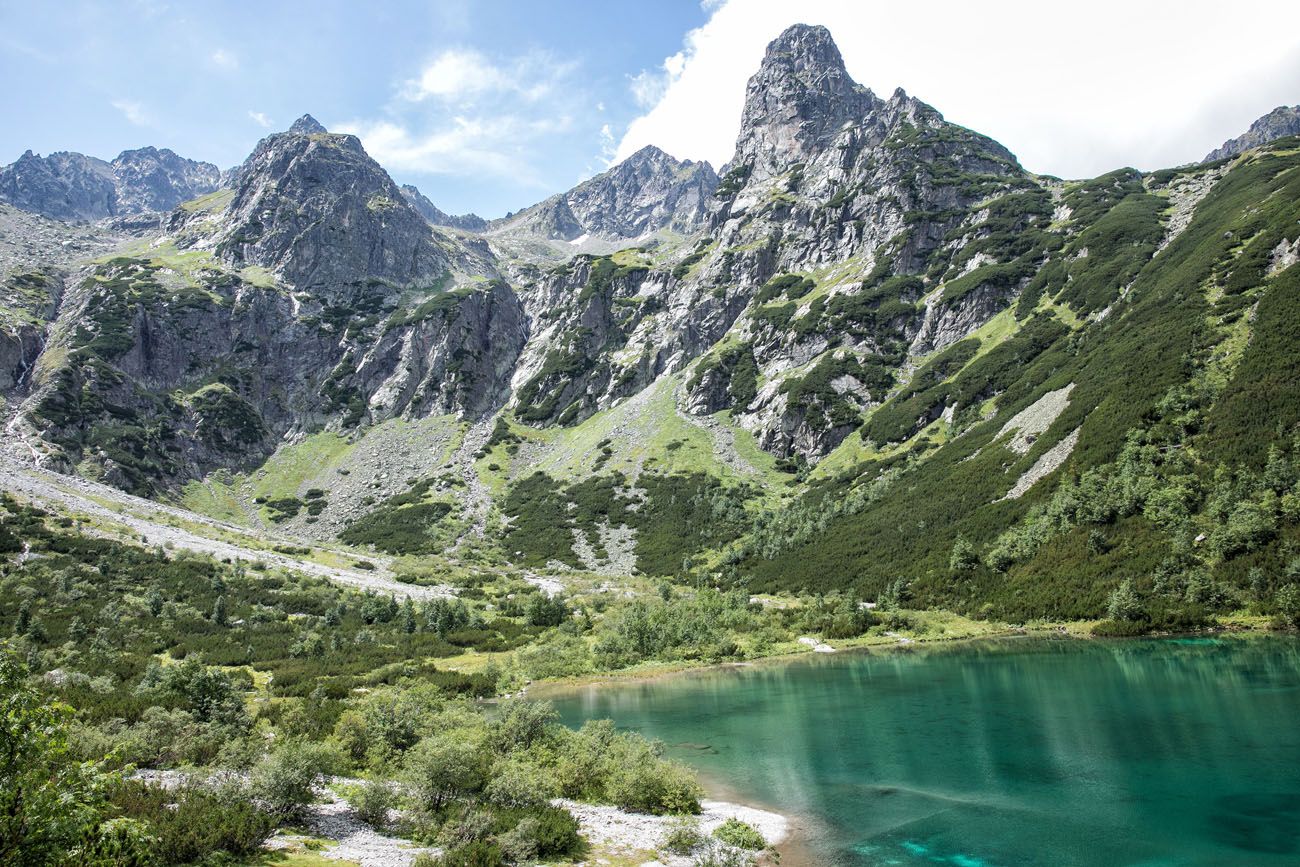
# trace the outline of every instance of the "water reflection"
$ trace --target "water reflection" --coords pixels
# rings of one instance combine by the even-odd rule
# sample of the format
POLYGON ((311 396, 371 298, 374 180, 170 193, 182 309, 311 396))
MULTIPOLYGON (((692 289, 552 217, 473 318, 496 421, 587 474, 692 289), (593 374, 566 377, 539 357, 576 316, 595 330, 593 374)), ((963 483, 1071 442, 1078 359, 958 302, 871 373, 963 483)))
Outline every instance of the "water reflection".
POLYGON ((592 688, 556 702, 567 723, 606 717, 677 747, 669 751, 759 801, 814 817, 822 829, 810 843, 829 864, 1271 864, 1294 863, 1300 836, 1300 642, 1281 638, 1262 640, 1100 642, 1021 640, 976 643, 899 652, 812 658, 785 665, 731 669, 626 686, 592 688))

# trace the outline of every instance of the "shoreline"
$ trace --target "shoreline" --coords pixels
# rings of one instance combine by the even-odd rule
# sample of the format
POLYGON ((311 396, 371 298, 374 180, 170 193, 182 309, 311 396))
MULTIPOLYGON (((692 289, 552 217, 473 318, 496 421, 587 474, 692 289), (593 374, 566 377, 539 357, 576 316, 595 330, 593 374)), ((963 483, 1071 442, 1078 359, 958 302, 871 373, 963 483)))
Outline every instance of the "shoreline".
POLYGON ((939 645, 946 646, 979 641, 996 641, 1021 638, 1090 639, 1094 636, 1067 628, 1093 625, 1093 621, 1080 621, 1071 623, 1035 628, 1012 627, 985 634, 891 638, 886 641, 843 643, 831 652, 817 651, 810 647, 742 660, 718 662, 695 662, 685 661, 649 664, 645 667, 587 674, 529 683, 513 696, 502 696, 495 700, 513 697, 543 700, 556 695, 565 695, 579 689, 609 686, 622 686, 653 682, 674 677, 776 665, 786 665, 797 661, 830 657, 840 654, 855 655, 871 652, 915 649, 919 647, 939 645))
POLYGON ((969 643, 1020 639, 1089 640, 1117 641, 1219 636, 1249 638, 1292 634, 1292 630, 1276 630, 1266 625, 1245 620, 1230 620, 1205 629, 1174 633, 1153 633, 1131 636, 1096 636, 1090 631, 1099 621, 1065 621, 1037 626, 1008 626, 1003 629, 977 634, 890 637, 887 641, 850 639, 832 648, 831 652, 819 651, 808 645, 769 655, 734 661, 712 662, 679 661, 647 664, 643 667, 593 673, 531 682, 514 694, 498 696, 489 702, 515 697, 542 700, 555 696, 563 696, 580 689, 649 683, 669 678, 774 665, 787 665, 796 661, 830 657, 840 654, 859 655, 870 652, 954 646, 969 643))

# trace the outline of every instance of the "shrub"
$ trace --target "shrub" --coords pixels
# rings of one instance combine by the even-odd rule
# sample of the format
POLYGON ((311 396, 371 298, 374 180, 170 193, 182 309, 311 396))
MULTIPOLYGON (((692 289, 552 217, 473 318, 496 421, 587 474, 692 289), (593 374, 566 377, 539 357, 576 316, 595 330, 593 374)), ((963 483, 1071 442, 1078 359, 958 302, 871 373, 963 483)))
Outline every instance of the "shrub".
POLYGON ((404 769, 405 777, 411 788, 411 793, 420 808, 428 812, 437 812, 453 799, 480 791, 485 783, 485 771, 483 755, 477 745, 466 741, 461 733, 431 736, 421 741, 407 753, 404 769))
POLYGON ((394 790, 390 784, 382 781, 370 781, 364 785, 352 801, 352 805, 360 819, 373 828, 383 828, 388 822, 388 814, 396 799, 394 790))
POLYGON ((611 781, 609 793, 612 801, 621 808, 635 812, 658 814, 697 814, 700 810, 699 800, 704 793, 690 770, 676 762, 661 759, 646 752, 639 760, 626 764, 615 772, 611 781))
POLYGON ((766 842, 762 835, 752 826, 745 822, 734 817, 728 819, 713 832, 716 838, 729 845, 748 850, 760 850, 766 847, 766 842))
POLYGON ((1133 622, 1143 619, 1144 613, 1143 607, 1134 590, 1131 581, 1126 579, 1112 592, 1108 602, 1108 618, 1113 621, 1133 622))
POLYGON ((666 849, 673 854, 684 856, 690 854, 704 842, 704 837, 699 828, 697 820, 687 817, 681 817, 672 823, 662 845, 666 849))
POLYGON ((484 790, 484 795, 490 803, 503 807, 523 807, 539 805, 559 794, 553 776, 530 764, 512 758, 496 762, 492 769, 491 778, 484 790))
POLYGON ((534 859, 549 861, 570 859, 580 853, 583 847, 577 819, 565 809, 547 803, 530 807, 523 811, 506 811, 499 815, 497 828, 508 828, 496 838, 505 855, 517 863, 534 859))
POLYGON ((121 815, 145 824, 154 840, 152 850, 164 864, 187 864, 199 862, 216 853, 243 856, 258 852, 274 828, 274 819, 251 803, 242 787, 230 786, 211 788, 195 783, 171 790, 137 781, 125 781, 113 791, 111 803, 121 815))
MULTIPOLYGON (((480 840, 450 850, 440 857, 426 862, 431 867, 503 867, 505 860, 501 848, 494 842, 480 840)), ((416 861, 417 867, 423 862, 416 861)))
POLYGON ((694 867, 746 867, 753 862, 749 856, 737 849, 723 845, 717 840, 706 840, 705 849, 694 862, 694 867))
POLYGON ((75 762, 68 749, 67 724, 69 708, 49 702, 31 686, 25 669, 8 650, 0 649, 0 859, 8 863, 36 864, 59 863, 64 855, 79 844, 87 827, 94 827, 101 804, 100 787, 103 779, 92 765, 75 762))
POLYGON ((281 819, 293 819, 301 816, 306 806, 313 801, 315 787, 336 764, 336 757, 331 749, 320 743, 290 742, 279 747, 269 755, 254 769, 251 782, 253 794, 268 812, 281 819))
POLYGON ((1300 626, 1300 585, 1290 583, 1280 588, 1276 594, 1276 606, 1279 617, 1286 624, 1293 627, 1300 626))

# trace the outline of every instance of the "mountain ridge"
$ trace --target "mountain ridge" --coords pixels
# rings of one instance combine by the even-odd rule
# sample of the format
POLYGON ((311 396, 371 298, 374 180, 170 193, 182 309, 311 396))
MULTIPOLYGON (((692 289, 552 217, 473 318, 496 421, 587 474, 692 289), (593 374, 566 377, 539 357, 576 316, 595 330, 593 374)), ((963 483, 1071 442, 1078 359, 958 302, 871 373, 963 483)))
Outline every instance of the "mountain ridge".
MULTIPOLYGON (((918 601, 1005 616, 1095 616, 1114 581, 1101 571, 1110 540, 1143 552, 1134 564, 1178 559, 1183 532, 1214 540, 1187 570, 1226 588, 1247 586, 1243 557, 1275 562, 1292 519, 1249 480, 1239 489, 1272 527, 1244 543, 1215 529, 1226 516, 1210 459, 1165 465, 1161 449, 1216 456, 1227 473, 1254 480, 1262 449, 1292 461, 1289 439, 1263 430, 1241 399, 1290 357, 1283 316, 1296 261, 1294 159, 1284 145, 1256 147, 1227 162, 1065 181, 1028 174, 1007 149, 899 89, 886 100, 853 82, 825 28, 795 27, 775 39, 749 82, 735 154, 720 174, 650 147, 594 178, 479 232, 434 225, 353 137, 331 134, 309 117, 261 141, 227 188, 180 205, 157 236, 146 233, 112 256, 11 274, 6 283, 7 368, 10 451, 143 493, 242 503, 231 519, 272 521, 309 539, 362 539, 390 521, 414 520, 420 547, 501 527, 500 558, 530 567, 698 574, 726 586, 883 592, 905 569, 918 601), (364 495, 322 455, 266 502, 326 492, 313 513, 255 502, 259 473, 327 443, 347 454, 365 449, 374 486, 364 495), (391 443, 404 428, 458 430, 443 459, 413 440, 391 443), (1101 536, 1081 566, 1072 539, 1101 536), (1182 507, 1154 494, 1180 484, 1182 507), (1074 506, 1082 488, 1106 511, 1074 506), (1175 422, 1190 412, 1214 426, 1175 422)), ((1286 427, 1290 392, 1278 385, 1276 418, 1286 427)))

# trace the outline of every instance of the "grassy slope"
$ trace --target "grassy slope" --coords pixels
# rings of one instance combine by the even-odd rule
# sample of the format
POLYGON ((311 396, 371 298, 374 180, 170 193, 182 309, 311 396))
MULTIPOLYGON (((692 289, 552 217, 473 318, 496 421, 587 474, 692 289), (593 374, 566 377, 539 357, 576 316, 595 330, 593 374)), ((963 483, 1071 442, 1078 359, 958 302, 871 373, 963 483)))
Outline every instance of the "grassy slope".
MULTIPOLYGON (((836 519, 817 537, 770 560, 754 560, 743 565, 756 587, 827 587, 851 585, 872 594, 899 576, 914 579, 914 589, 932 602, 968 603, 1008 593, 1006 586, 960 586, 947 571, 948 556, 957 535, 986 544, 1046 496, 1052 484, 1041 482, 1020 502, 996 501, 1040 454, 1075 427, 1083 427, 1079 445, 1062 475, 1113 461, 1127 435, 1170 387, 1189 377, 1188 361, 1231 333, 1220 332, 1209 307, 1209 285, 1229 273, 1244 239, 1296 224, 1300 161, 1293 156, 1263 155, 1240 164, 1203 202, 1189 230, 1139 271, 1126 302, 1102 321, 1088 327, 1081 340, 1067 335, 1020 371, 1014 384, 996 398, 997 418, 973 427, 901 479, 887 496, 860 514, 836 519), (990 443, 1005 420, 1045 392, 1075 382, 1070 407, 1024 458, 990 443), (1276 207, 1259 209, 1265 199, 1276 207)), ((1212 411, 1211 452, 1245 440, 1252 444, 1240 455, 1258 461, 1277 432, 1295 424, 1298 401, 1291 386, 1296 348, 1293 328, 1279 312, 1295 309, 1291 273, 1272 280, 1256 321, 1257 333, 1230 390, 1212 411)), ((1093 606, 1114 582, 1114 568, 1148 569, 1166 545, 1139 523, 1115 530, 1128 556, 1085 566, 1081 558, 1063 555, 1064 540, 1039 555, 1045 568, 1024 568, 1021 580, 1052 581, 1048 595, 1065 598, 1082 593, 1082 607, 1093 606)), ((828 470, 848 463, 837 456, 828 470)))

